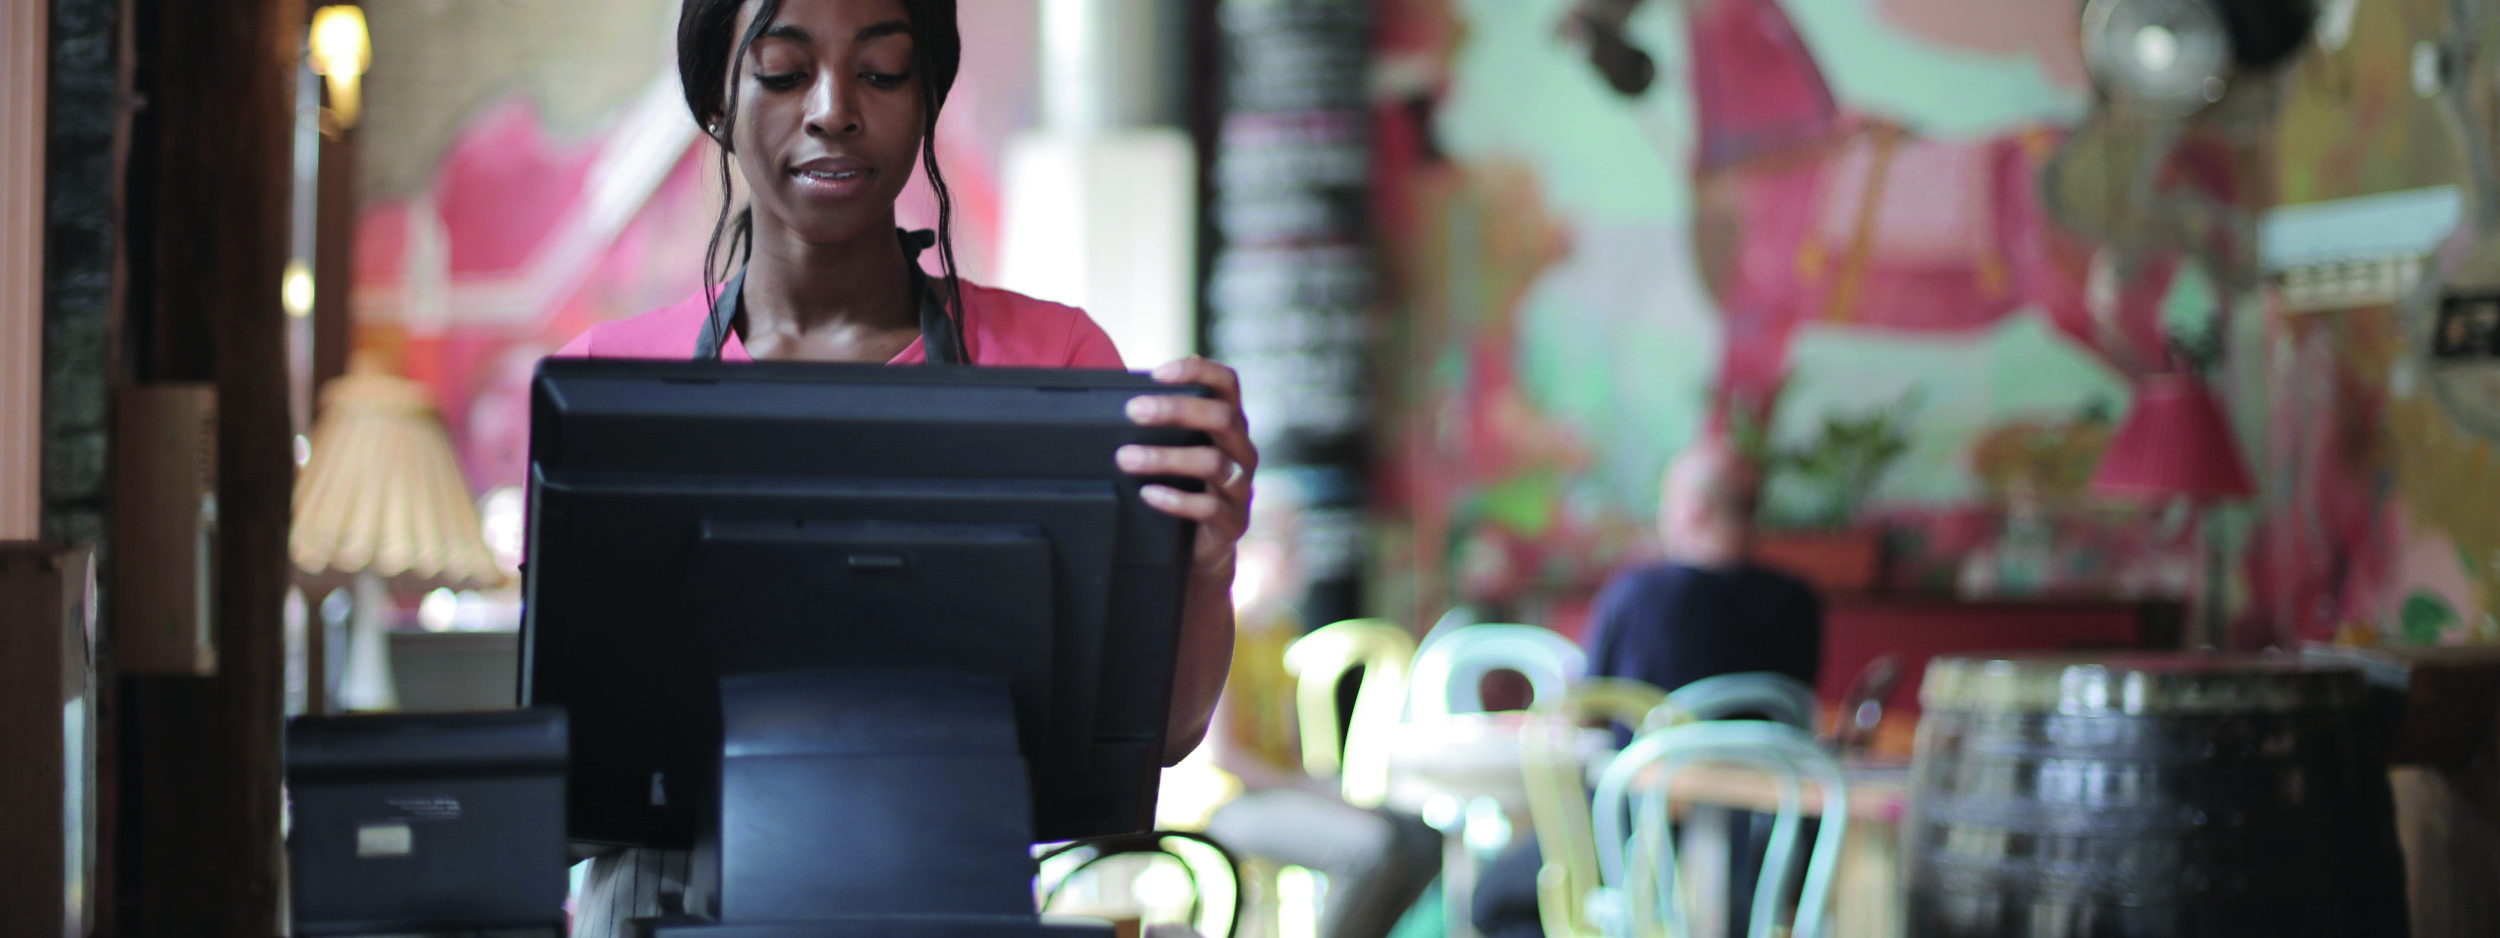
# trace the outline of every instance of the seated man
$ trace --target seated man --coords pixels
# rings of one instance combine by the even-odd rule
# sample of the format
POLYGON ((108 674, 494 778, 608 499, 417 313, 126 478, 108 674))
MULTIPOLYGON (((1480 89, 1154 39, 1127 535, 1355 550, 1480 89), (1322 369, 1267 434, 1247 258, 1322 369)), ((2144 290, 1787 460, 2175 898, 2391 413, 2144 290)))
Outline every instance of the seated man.
POLYGON ((1751 565, 1748 559, 1760 483, 1758 472, 1724 442, 1711 438, 1677 457, 1664 478, 1659 523, 1665 555, 1664 562, 1619 573, 1598 595, 1587 633, 1591 676, 1637 679, 1671 691, 1700 679, 1726 673, 1775 672, 1814 684, 1820 664, 1822 603, 1811 587, 1790 575, 1751 565))
MULTIPOLYGON (((1589 676, 1634 679, 1671 691, 1703 678, 1730 673, 1774 671, 1812 685, 1820 665, 1822 603, 1811 587, 1789 575, 1753 566, 1748 559, 1760 484, 1759 472, 1722 439, 1709 438, 1682 453, 1671 464, 1663 480, 1659 525, 1665 560, 1618 574, 1599 594, 1588 626, 1589 676)), ((1485 938, 1527 938, 1541 934, 1534 880, 1543 861, 1532 838, 1503 856, 1487 870, 1474 895, 1473 918, 1485 938)), ((1744 856, 1735 865, 1729 923, 1741 935, 1759 856, 1744 856)))

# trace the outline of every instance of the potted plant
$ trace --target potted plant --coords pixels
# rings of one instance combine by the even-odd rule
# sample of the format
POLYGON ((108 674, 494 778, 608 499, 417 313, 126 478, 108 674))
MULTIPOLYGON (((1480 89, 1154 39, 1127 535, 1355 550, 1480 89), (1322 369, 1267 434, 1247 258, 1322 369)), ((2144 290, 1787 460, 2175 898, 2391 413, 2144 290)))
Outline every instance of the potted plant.
POLYGON ((1827 412, 1813 436, 1786 446, 1771 440, 1767 420, 1750 420, 1741 411, 1731 418, 1731 442, 1762 468, 1764 499, 1752 557, 1757 563, 1790 571, 1827 591, 1862 591, 1875 588, 1882 578, 1882 532, 1855 523, 1864 499, 1909 446, 1905 427, 1915 397, 1907 395, 1897 401, 1853 413, 1827 412))

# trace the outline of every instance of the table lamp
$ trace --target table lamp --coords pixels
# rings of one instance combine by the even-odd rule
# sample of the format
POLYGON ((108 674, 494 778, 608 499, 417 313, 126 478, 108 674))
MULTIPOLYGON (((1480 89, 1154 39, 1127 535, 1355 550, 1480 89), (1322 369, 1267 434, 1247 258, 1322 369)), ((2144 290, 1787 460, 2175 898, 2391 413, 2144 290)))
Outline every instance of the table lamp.
POLYGON ((353 598, 345 672, 340 683, 338 705, 347 711, 396 709, 388 661, 385 613, 393 590, 492 588, 507 579, 481 534, 479 517, 439 415, 422 385, 359 365, 323 388, 321 416, 311 432, 309 460, 296 480, 289 542, 292 559, 301 572, 314 579, 349 578, 353 598))
POLYGON ((2190 529, 2203 539, 2205 562, 2203 623, 2205 644, 2220 645, 2219 609, 2221 580, 2219 546, 2203 533, 2202 512, 2216 502, 2246 497, 2255 491, 2231 429, 2212 393, 2192 373, 2166 372, 2144 376, 2137 381, 2134 403, 2106 450, 2089 487, 2096 494, 2156 504, 2183 499, 2197 515, 2189 520, 2190 529))

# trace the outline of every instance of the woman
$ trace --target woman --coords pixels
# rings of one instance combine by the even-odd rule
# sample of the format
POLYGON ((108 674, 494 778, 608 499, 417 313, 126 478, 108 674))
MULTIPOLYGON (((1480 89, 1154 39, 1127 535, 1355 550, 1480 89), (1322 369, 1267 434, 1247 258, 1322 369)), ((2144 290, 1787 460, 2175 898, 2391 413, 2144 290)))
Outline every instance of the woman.
MULTIPOLYGON (((934 152, 934 128, 962 56, 954 0, 684 0, 678 32, 678 67, 692 117, 721 147, 724 190, 733 158, 750 204, 731 215, 726 204, 705 261, 705 291, 670 308, 592 328, 560 354, 599 357, 758 359, 1116 368, 1123 365, 1104 331, 1078 310, 960 281, 953 265, 949 195, 934 152), (939 199, 936 237, 896 230, 895 204, 917 161, 939 199), (915 256, 933 241, 939 252, 940 275, 923 276, 915 256)), ((1150 484, 1142 493, 1150 506, 1197 523, 1164 760, 1174 764, 1200 742, 1228 666, 1234 623, 1229 595, 1237 541, 1246 526, 1257 454, 1246 433, 1233 371, 1195 357, 1156 368, 1160 381, 1207 385, 1215 397, 1145 396, 1131 402, 1130 417, 1139 423, 1204 431, 1214 442, 1206 447, 1125 447, 1116 459, 1130 473, 1205 480, 1201 494, 1150 484)), ((607 935, 627 918, 658 914, 660 894, 683 887, 684 854, 635 849, 596 858, 587 881, 576 934, 607 935)))

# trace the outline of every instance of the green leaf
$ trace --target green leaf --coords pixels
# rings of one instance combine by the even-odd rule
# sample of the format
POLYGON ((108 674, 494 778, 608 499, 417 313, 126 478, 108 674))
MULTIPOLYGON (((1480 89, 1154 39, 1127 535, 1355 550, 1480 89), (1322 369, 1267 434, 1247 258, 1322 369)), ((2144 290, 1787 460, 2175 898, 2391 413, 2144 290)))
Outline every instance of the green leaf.
POLYGON ((2407 643, 2418 645, 2437 644, 2448 629, 2460 621, 2456 612, 2444 597, 2426 590, 2418 590, 2407 596, 2402 604, 2399 615, 2400 633, 2407 643))

